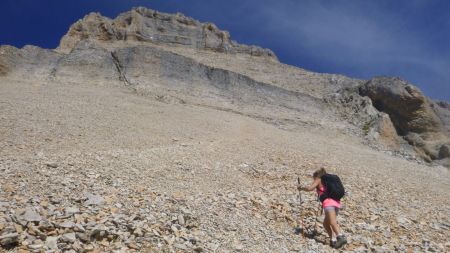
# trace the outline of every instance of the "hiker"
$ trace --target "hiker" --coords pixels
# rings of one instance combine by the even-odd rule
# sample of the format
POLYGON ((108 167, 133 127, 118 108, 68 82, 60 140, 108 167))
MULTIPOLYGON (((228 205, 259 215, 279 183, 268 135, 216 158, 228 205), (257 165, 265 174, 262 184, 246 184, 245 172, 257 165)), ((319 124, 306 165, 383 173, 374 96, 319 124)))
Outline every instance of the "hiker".
MULTIPOLYGON (((324 178, 328 176, 329 177, 338 177, 334 175, 327 174, 324 168, 321 168, 313 173, 313 183, 309 186, 305 187, 299 186, 297 187, 299 191, 311 191, 316 190, 319 197, 319 199, 322 203, 323 210, 325 214, 323 225, 327 232, 330 237, 330 246, 334 248, 339 248, 347 243, 345 236, 341 233, 340 228, 337 222, 337 217, 339 210, 341 206, 340 200, 331 198, 327 192, 325 185, 324 178)), ((340 199, 342 196, 337 197, 340 199)), ((342 185, 340 181, 338 182, 342 185)), ((343 192, 343 186, 342 189, 343 192)))

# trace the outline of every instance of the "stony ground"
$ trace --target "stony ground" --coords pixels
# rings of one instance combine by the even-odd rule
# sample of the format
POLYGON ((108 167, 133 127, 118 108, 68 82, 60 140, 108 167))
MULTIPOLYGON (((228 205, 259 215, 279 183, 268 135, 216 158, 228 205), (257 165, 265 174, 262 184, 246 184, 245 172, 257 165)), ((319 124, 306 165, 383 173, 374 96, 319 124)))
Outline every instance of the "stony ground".
POLYGON ((339 220, 350 243, 341 251, 366 252, 433 252, 450 251, 450 171, 441 167, 429 167, 406 161, 368 148, 355 139, 322 127, 303 127, 290 132, 238 114, 185 104, 168 104, 137 95, 125 88, 54 83, 26 83, 2 79, 0 86, 0 251, 23 252, 320 252, 336 251, 329 247, 324 233, 312 237, 318 204, 313 193, 302 193, 303 203, 298 203, 296 187, 297 175, 306 185, 310 180, 309 175, 320 166, 325 166, 332 172, 340 175, 348 191, 339 220), (306 239, 297 231, 299 217, 304 220, 306 239))

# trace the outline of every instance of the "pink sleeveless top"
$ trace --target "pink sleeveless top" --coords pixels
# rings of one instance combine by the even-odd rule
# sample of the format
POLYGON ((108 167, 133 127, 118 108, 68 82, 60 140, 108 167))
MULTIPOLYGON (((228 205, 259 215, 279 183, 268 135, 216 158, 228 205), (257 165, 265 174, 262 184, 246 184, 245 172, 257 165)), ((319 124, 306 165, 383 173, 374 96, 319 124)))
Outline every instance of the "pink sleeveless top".
MULTIPOLYGON (((332 207, 341 208, 341 204, 340 201, 335 200, 331 198, 326 198, 322 203, 323 208, 330 207, 332 207)), ((326 190, 322 185, 317 191, 320 197, 326 190)))

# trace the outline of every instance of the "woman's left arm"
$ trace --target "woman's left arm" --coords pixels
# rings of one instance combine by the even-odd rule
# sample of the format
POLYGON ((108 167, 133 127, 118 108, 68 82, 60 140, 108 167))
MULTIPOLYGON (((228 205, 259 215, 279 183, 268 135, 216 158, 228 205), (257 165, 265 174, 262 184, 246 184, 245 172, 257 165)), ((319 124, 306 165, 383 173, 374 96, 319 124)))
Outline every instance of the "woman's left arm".
POLYGON ((313 191, 318 186, 320 182, 320 178, 316 178, 312 184, 308 186, 304 187, 299 186, 298 188, 299 190, 308 191, 313 191))

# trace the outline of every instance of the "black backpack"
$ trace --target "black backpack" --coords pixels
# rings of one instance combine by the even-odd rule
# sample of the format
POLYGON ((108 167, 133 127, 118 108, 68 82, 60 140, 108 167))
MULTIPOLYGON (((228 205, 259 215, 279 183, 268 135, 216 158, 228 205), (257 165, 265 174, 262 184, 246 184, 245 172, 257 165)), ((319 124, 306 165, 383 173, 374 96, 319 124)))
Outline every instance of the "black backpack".
POLYGON ((320 197, 320 201, 322 202, 327 198, 331 198, 339 201, 345 194, 345 190, 343 185, 340 179, 337 175, 330 174, 326 174, 321 177, 321 179, 322 183, 326 189, 326 192, 321 195, 320 197))

